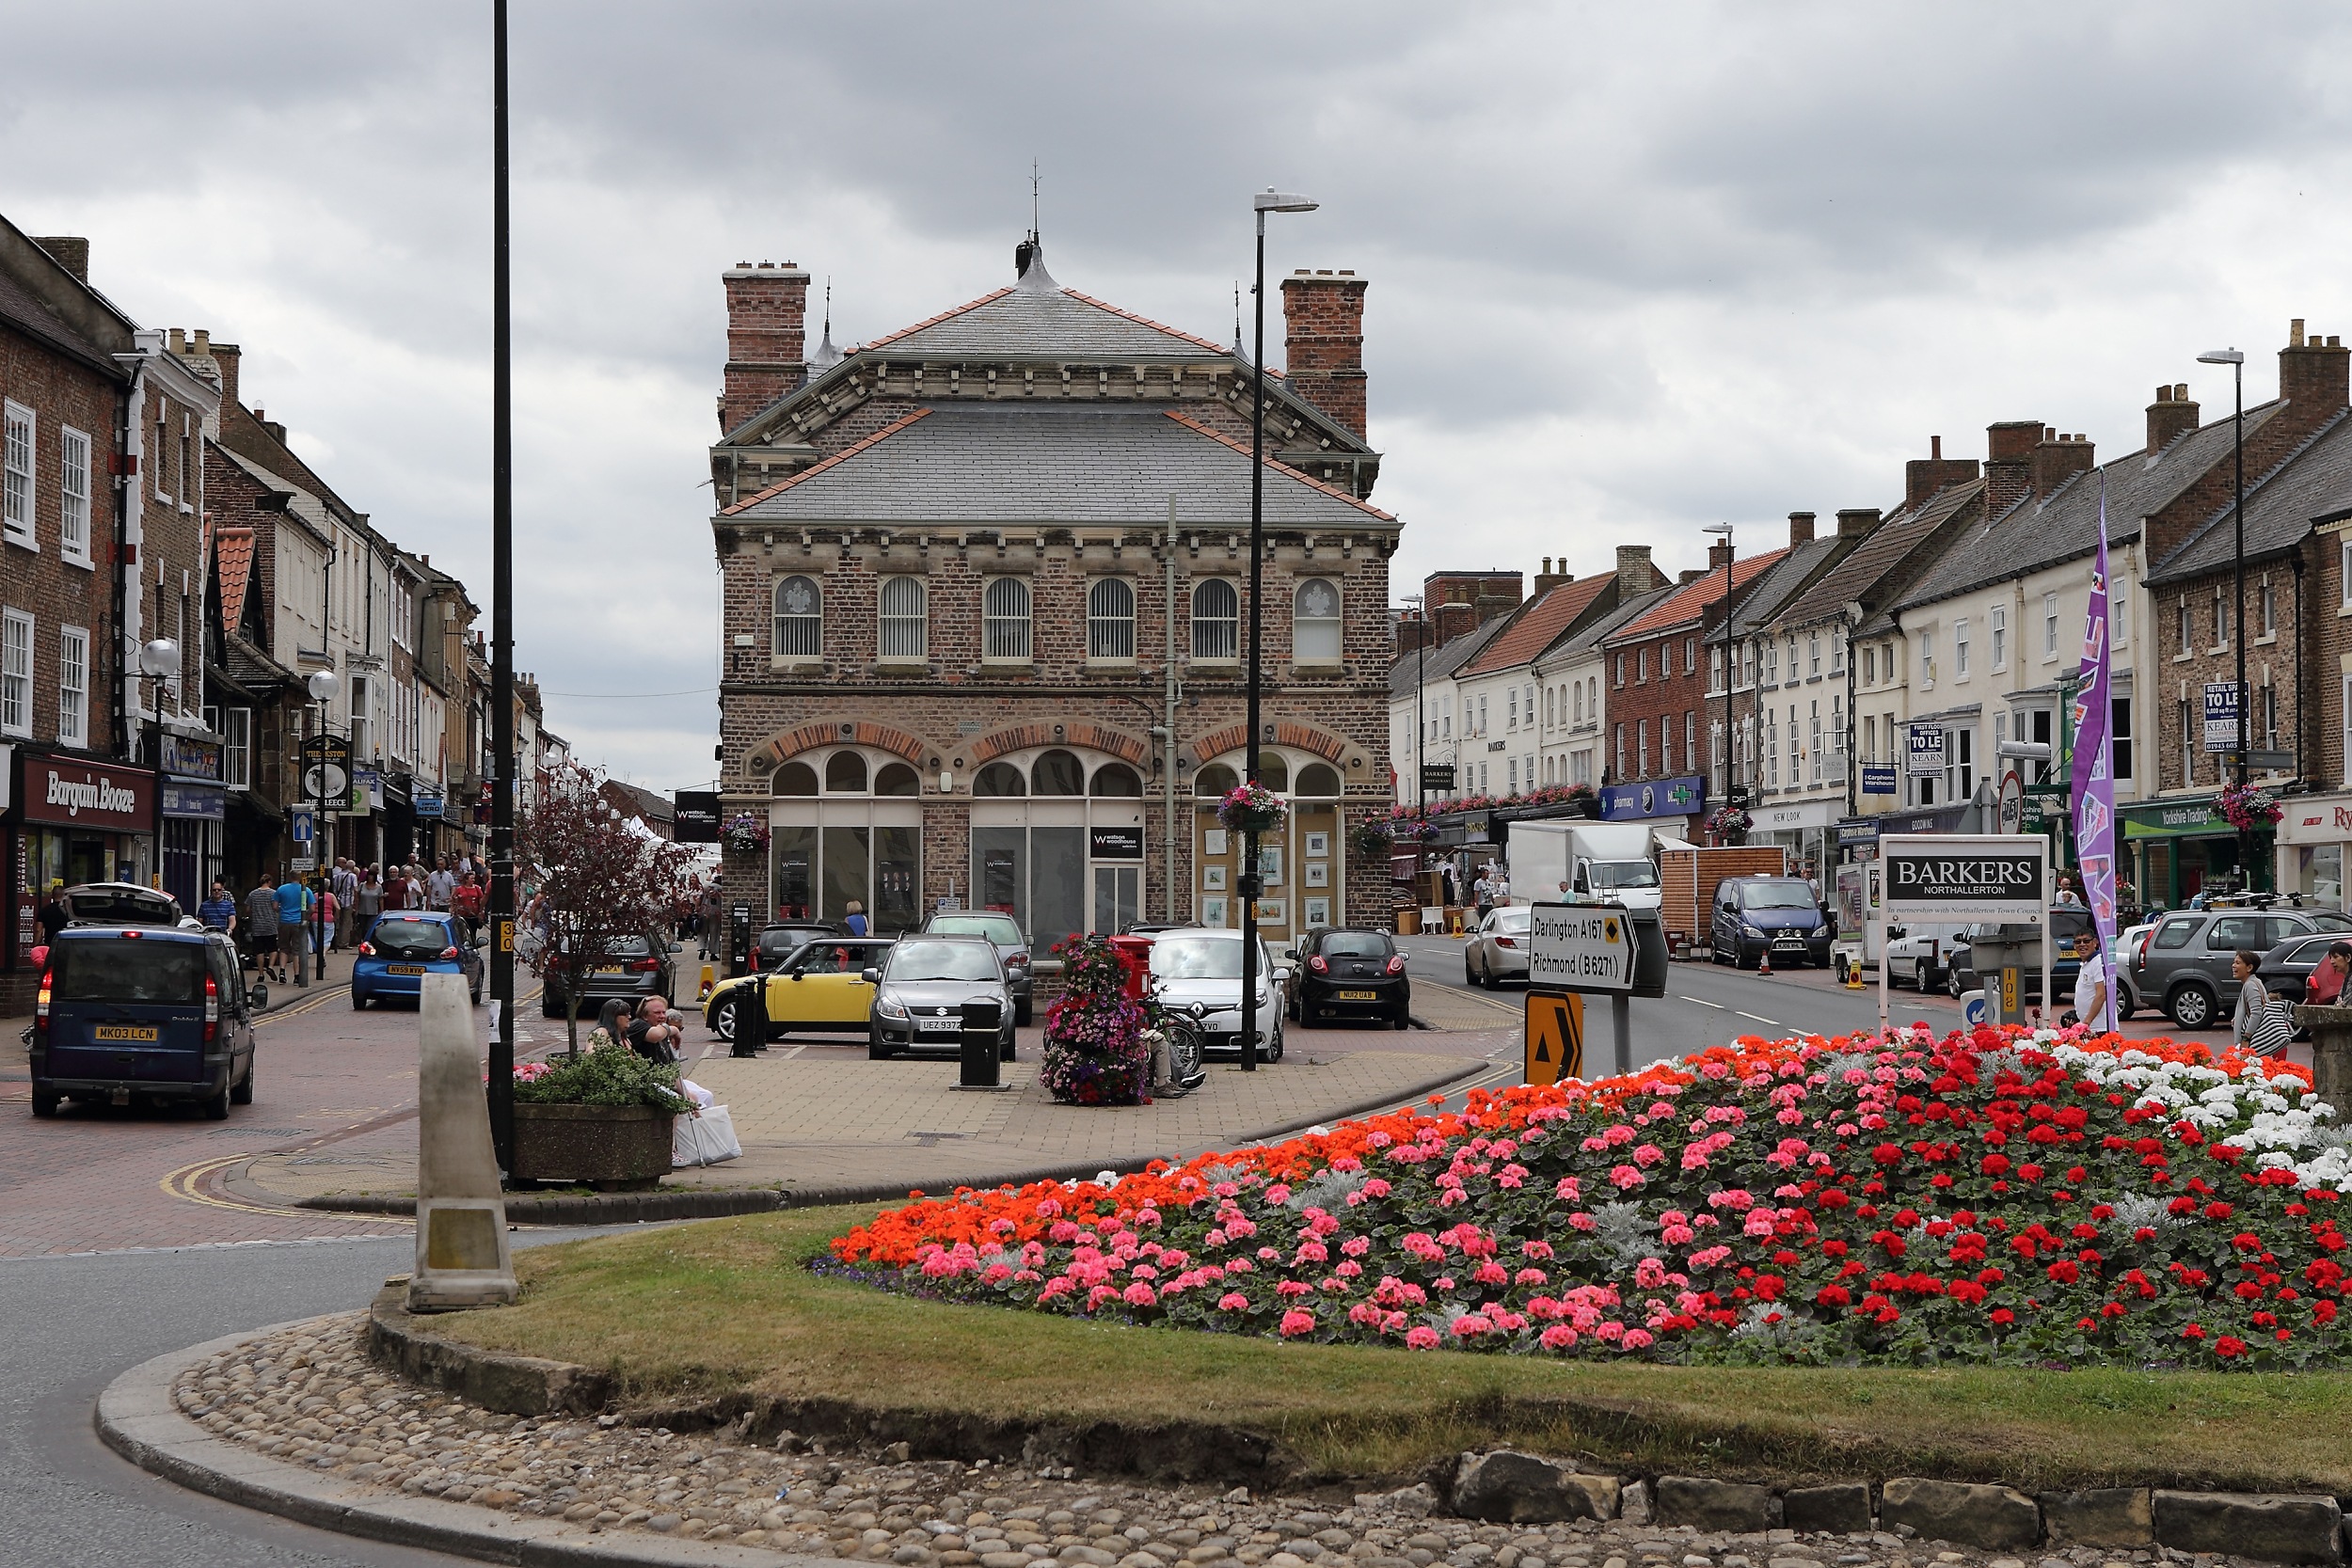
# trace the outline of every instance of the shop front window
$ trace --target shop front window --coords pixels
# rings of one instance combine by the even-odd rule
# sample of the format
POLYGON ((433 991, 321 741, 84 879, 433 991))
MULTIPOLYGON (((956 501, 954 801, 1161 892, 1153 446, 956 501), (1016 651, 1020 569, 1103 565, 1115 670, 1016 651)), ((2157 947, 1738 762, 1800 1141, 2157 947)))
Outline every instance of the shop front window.
POLYGON ((771 834, 772 912, 776 918, 843 921, 852 912, 864 912, 878 935, 912 929, 921 923, 921 816, 919 775, 902 760, 870 756, 845 747, 825 755, 792 759, 778 769, 771 783, 771 834))
POLYGON ((970 883, 973 906, 1010 914, 1039 950, 1083 932, 1120 932, 1139 918, 1145 891, 1146 850, 1142 776, 1127 763, 1062 748, 993 760, 975 777, 970 883))

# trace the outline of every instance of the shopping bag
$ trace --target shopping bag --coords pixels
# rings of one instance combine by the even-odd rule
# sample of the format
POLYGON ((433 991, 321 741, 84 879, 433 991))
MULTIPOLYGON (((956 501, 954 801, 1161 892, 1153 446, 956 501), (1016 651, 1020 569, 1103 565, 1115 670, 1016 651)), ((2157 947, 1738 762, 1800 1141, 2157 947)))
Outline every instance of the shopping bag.
POLYGON ((715 1105, 690 1115, 680 1115, 674 1119, 673 1168, 713 1164, 741 1157, 742 1150, 734 1132, 728 1106, 715 1105))

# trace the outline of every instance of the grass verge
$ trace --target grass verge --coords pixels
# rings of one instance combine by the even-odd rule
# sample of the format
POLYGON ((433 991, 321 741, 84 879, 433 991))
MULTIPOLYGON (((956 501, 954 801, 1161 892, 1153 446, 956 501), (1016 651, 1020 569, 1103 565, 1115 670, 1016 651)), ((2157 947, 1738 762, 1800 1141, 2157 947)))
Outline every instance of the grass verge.
POLYGON ((1519 1446, 1625 1472, 1712 1475, 1786 1484, 1864 1475, 2001 1481, 2030 1490, 2142 1485, 2351 1494, 2352 1375, 2153 1373, 2106 1369, 2068 1371, 1685 1368, 1303 1345, 924 1302, 812 1274, 802 1265, 867 1211, 837 1208, 763 1214, 533 1249, 516 1258, 525 1289, 518 1306, 437 1318, 435 1332, 490 1349, 546 1356, 610 1370, 631 1402, 691 1401, 735 1394, 1054 1429, 1107 1423, 1136 1430, 1239 1428, 1266 1437, 1298 1481, 1403 1480, 1468 1447, 1519 1446))

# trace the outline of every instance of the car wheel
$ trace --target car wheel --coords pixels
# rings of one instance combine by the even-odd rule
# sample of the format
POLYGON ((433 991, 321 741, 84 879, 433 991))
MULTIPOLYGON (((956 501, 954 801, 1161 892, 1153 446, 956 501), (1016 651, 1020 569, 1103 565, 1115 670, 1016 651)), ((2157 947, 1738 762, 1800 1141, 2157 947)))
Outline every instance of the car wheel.
POLYGON ((247 1069, 242 1080, 235 1085, 230 1092, 231 1103, 249 1106, 253 1101, 254 1096, 256 1063, 255 1058, 249 1055, 247 1069))
POLYGON ((56 1092, 35 1090, 31 1098, 32 1115, 38 1118, 50 1118, 56 1115, 61 1097, 56 1092))
POLYGON ((355 989, 351 993, 351 1004, 354 1011, 364 1011, 368 1004, 368 996, 355 989))
POLYGON ((2168 1011, 2175 1023, 2184 1028, 2201 1029, 2212 1026, 2217 1018, 2218 1006, 2216 995, 2201 984, 2189 983, 2176 988, 2168 999, 2168 1011))
POLYGON ((737 1000, 732 997, 721 998, 713 1006, 708 1016, 708 1025, 712 1034, 719 1039, 731 1044, 735 1037, 739 1014, 737 1000))
POLYGON ((469 1004, 474 1006, 480 1007, 482 1001, 481 988, 477 985, 469 990, 469 1004))
POLYGON ((202 1112, 206 1119, 215 1121, 227 1120, 230 1113, 232 1089, 225 1083, 219 1090, 200 1102, 202 1112))
POLYGON ((1944 987, 1947 995, 1954 1000, 1960 1000, 1964 994, 1965 990, 1961 972, 1955 968, 1946 970, 1944 987))
POLYGON ((1015 1004, 1014 1021, 1016 1027, 1028 1027, 1032 1025, 1033 1014, 1032 1002, 1028 999, 1022 999, 1015 1004))
POLYGON ((1284 1052, 1284 1037, 1282 1030, 1278 1026, 1272 1037, 1265 1058, 1269 1063, 1279 1062, 1282 1059, 1284 1052))
POLYGON ((558 1019, 564 1015, 559 1003, 553 996, 543 994, 543 1004, 542 1007, 543 1017, 548 1019, 558 1019))
POLYGON ((1735 949, 1735 967, 1741 972, 1749 971, 1756 967, 1756 961, 1752 961, 1743 948, 1735 949))
POLYGON ((1477 976, 1475 971, 1471 965, 1467 950, 1465 956, 1465 986, 1474 986, 1477 982, 1477 976))
POLYGON ((1012 1062, 1017 1059, 1016 1039, 1011 1028, 1007 1028, 1000 1041, 1000 1062, 1012 1062))

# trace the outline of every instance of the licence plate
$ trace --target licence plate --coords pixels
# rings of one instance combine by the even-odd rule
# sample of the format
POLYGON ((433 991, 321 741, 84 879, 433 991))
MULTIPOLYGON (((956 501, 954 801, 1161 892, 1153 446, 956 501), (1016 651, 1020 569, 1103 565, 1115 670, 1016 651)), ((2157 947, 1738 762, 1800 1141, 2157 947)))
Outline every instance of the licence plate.
POLYGON ((395 975, 422 975, 428 972, 426 966, 419 964, 393 964, 388 966, 387 973, 395 975))
POLYGON ((1777 948, 1801 949, 1806 945, 1803 938, 1780 938, 1774 940, 1772 945, 1777 948))
POLYGON ((961 1017, 923 1017, 915 1020, 917 1031, 938 1033, 960 1032, 961 1027, 961 1017))
POLYGON ((1375 990, 1341 990, 1336 993, 1337 999, 1343 1001, 1376 1001, 1379 997, 1375 990))
POLYGON ((154 1025, 101 1024, 93 1026, 92 1038, 97 1041, 142 1041, 151 1042, 159 1040, 159 1027, 154 1025))

